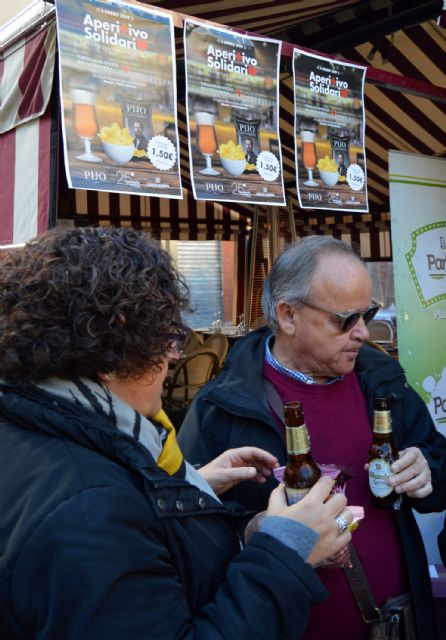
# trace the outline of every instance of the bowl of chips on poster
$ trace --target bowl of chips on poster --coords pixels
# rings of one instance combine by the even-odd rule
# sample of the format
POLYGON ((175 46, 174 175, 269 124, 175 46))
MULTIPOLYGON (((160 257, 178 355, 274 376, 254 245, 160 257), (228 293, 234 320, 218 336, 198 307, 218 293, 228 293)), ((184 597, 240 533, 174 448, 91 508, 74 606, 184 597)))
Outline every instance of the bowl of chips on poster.
POLYGON ((339 179, 338 167, 334 158, 330 158, 327 154, 324 158, 320 159, 317 165, 319 172, 320 177, 324 185, 328 187, 334 187, 339 179))
POLYGON ((240 144, 235 145, 233 141, 231 139, 226 143, 222 143, 219 147, 218 151, 221 163, 226 172, 230 174, 233 177, 238 177, 243 173, 246 167, 246 159, 244 150, 240 144))
POLYGON ((104 126, 102 127, 98 136, 102 141, 104 150, 108 157, 116 163, 121 164, 128 162, 132 157, 134 153, 134 140, 127 127, 122 128, 114 121, 111 126, 104 126))

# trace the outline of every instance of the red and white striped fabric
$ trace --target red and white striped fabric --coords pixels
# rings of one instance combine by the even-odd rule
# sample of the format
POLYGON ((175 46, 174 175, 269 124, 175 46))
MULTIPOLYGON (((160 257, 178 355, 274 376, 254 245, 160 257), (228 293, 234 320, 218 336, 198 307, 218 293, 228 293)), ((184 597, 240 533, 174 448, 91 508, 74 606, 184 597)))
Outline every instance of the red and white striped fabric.
POLYGON ((50 170, 51 152, 50 148, 51 118, 50 107, 47 112, 42 116, 28 122, 0 136, 0 246, 23 243, 49 228, 49 220, 51 185, 50 180, 50 170))
POLYGON ((51 159, 51 125, 50 100, 53 79, 56 42, 54 21, 45 28, 31 34, 16 43, 0 55, 0 246, 25 242, 48 228, 50 207, 51 177, 50 167, 51 159))
POLYGON ((49 25, 32 33, 17 41, 0 54, 0 135, 16 127, 43 114, 46 110, 50 98, 54 72, 54 63, 56 47, 56 27, 54 19, 49 25))

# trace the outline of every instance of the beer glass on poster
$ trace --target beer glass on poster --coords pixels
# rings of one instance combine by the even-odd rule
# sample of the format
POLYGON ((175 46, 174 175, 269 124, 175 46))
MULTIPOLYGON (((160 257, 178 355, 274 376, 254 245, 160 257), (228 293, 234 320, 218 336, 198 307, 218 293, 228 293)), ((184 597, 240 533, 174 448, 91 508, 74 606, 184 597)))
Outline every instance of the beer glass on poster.
POLYGON ((72 89, 71 94, 73 116, 72 114, 74 129, 83 142, 84 146, 84 152, 75 158, 83 161, 90 162, 102 162, 102 159, 92 153, 91 142, 98 132, 98 124, 95 106, 95 93, 89 90, 77 89, 72 89))
POLYGON ((220 175, 220 171, 217 171, 212 165, 212 157, 218 149, 218 144, 215 127, 215 114, 205 111, 199 111, 195 113, 196 129, 196 144, 198 151, 205 157, 205 168, 199 170, 199 173, 208 176, 216 176, 220 175))
POLYGON ((313 171, 317 164, 316 145, 316 135, 314 131, 308 130, 300 131, 302 148, 302 163, 308 174, 308 179, 304 181, 303 185, 314 187, 318 187, 320 184, 313 179, 313 171))

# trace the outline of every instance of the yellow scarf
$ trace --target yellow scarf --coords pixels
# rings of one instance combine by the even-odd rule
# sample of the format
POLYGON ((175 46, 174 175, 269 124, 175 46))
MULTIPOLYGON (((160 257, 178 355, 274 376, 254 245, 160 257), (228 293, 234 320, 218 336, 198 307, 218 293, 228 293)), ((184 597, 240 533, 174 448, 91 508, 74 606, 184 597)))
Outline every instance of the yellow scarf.
POLYGON ((164 410, 160 409, 157 414, 152 419, 160 424, 165 428, 168 433, 167 437, 164 443, 162 451, 157 461, 157 465, 167 472, 170 476, 176 473, 182 464, 183 460, 183 456, 176 439, 176 432, 174 427, 164 410))

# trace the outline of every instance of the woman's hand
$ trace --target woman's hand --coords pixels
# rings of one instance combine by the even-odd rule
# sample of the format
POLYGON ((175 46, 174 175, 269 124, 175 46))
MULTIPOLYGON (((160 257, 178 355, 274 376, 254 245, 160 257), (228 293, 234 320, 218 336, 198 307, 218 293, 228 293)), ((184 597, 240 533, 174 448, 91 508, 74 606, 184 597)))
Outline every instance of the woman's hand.
POLYGON ((345 545, 342 549, 332 556, 331 556, 319 565, 320 568, 329 569, 349 567, 351 568, 350 553, 350 547, 345 545))
POLYGON ((268 452, 256 447, 247 446, 234 449, 229 449, 209 463, 197 470, 204 477, 214 490, 217 495, 222 494, 240 482, 246 480, 252 480, 261 483, 266 482, 266 477, 271 475, 273 469, 279 466, 277 458, 268 452))
POLYGON ((301 501, 291 506, 287 505, 285 489, 283 484, 279 485, 271 494, 266 515, 272 515, 290 518, 311 528, 319 534, 319 539, 314 546, 309 556, 305 560, 314 566, 339 553, 347 546, 351 539, 351 534, 348 529, 342 532, 336 519, 341 513, 348 525, 353 521, 353 514, 346 508, 347 500, 343 494, 330 495, 333 485, 333 479, 326 477, 322 477, 318 481, 301 501))

